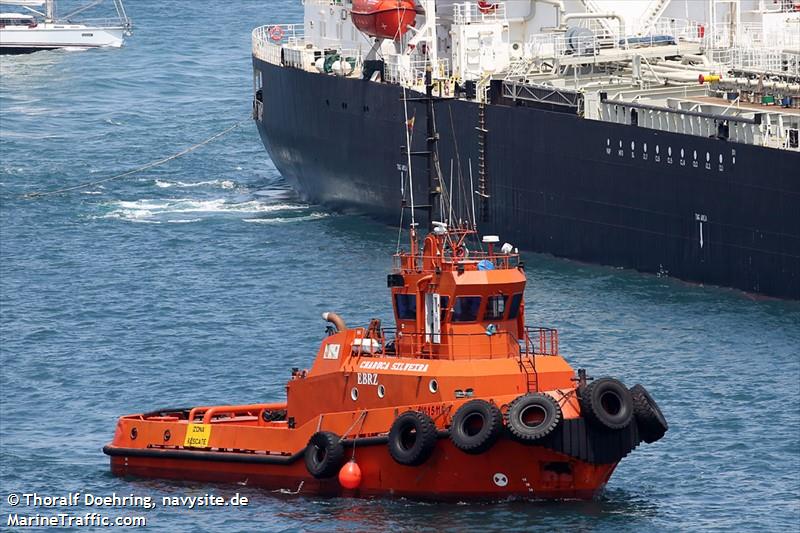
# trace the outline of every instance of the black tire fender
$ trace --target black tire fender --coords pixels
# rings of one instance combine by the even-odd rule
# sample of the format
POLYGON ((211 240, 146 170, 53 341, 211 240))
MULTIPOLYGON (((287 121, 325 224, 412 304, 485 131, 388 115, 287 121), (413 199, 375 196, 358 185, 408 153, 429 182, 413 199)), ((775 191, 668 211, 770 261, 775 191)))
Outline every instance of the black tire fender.
POLYGON ((502 414, 496 406, 485 400, 475 399, 464 404, 458 409, 453 417, 450 430, 450 439, 457 448, 466 453, 473 454, 479 454, 488 450, 496 441, 503 429, 502 414))
POLYGON ((541 393, 530 393, 518 397, 510 403, 505 416, 506 426, 513 437, 521 442, 532 443, 542 439, 552 433, 562 421, 563 413, 558 403, 551 396, 541 393))
POLYGON ((582 415, 589 422, 598 427, 613 430, 617 430, 627 427, 633 418, 633 400, 630 392, 621 381, 608 377, 603 377, 596 380, 584 387, 579 387, 578 392, 582 415))
POLYGON ((320 479, 324 479, 332 477, 337 474, 344 462, 344 449, 339 436, 334 433, 325 431, 321 431, 313 434, 310 438, 304 454, 305 463, 308 471, 314 478, 320 479))
POLYGON ((655 442, 663 437, 669 427, 664 415, 655 401, 645 388, 641 384, 636 384, 630 390, 633 402, 634 413, 642 440, 647 443, 651 443, 655 442))
POLYGON ((435 448, 438 436, 436 427, 432 419, 427 415, 418 411, 407 411, 399 416, 392 425, 388 437, 388 446, 390 454, 397 463, 408 466, 415 466, 423 464, 430 456, 435 448))

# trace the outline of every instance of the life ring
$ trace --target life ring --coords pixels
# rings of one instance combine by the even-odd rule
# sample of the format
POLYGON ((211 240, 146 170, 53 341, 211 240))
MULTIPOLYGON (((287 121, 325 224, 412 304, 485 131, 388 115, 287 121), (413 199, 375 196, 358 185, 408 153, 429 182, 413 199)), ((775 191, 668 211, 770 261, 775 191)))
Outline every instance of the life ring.
POLYGON ((595 380, 587 386, 579 388, 578 392, 582 414, 590 423, 613 430, 621 429, 627 426, 633 418, 633 403, 630 391, 618 380, 606 377, 595 380))
POLYGON ((498 4, 493 2, 485 1, 480 1, 476 4, 479 10, 482 14, 488 14, 497 10, 498 4))
POLYGON ((507 426, 513 437, 520 441, 530 443, 540 440, 549 435, 562 423, 563 414, 559 405, 551 396, 540 393, 530 393, 518 397, 511 402, 505 416, 507 426))
POLYGON ((461 245, 456 248, 454 252, 456 259, 460 260, 467 259, 469 256, 469 251, 467 247, 463 245, 461 245))
POLYGON ((304 454, 305 463, 308 471, 314 478, 323 479, 332 477, 338 473, 344 461, 344 448, 340 440, 339 436, 334 433, 325 431, 321 431, 313 434, 309 441, 304 454))
POLYGON ((647 444, 652 443, 662 438, 668 429, 668 424, 662 412, 655 401, 641 384, 637 384, 630 389, 633 403, 634 414, 638 427, 640 435, 647 444))
POLYGON ((269 28, 268 33, 271 40, 278 42, 282 40, 284 36, 284 31, 282 27, 276 25, 269 28))
POLYGON ((430 456, 437 442, 437 431, 433 420, 427 415, 418 411, 407 411, 399 416, 392 425, 388 437, 389 452, 394 460, 401 465, 412 466, 422 465, 430 456))
POLYGON ((466 453, 473 454, 479 454, 488 450, 497 440, 503 429, 502 414, 496 406, 484 400, 476 399, 466 403, 457 410, 453 418, 449 436, 455 446, 466 453))

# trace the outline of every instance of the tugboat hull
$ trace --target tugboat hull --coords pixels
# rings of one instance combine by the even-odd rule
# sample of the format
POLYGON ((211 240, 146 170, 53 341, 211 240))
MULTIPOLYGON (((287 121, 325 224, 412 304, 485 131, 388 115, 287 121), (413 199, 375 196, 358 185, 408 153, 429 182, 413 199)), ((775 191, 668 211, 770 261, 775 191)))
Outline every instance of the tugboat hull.
MULTIPOLYGON (((301 455, 284 464, 261 463, 254 457, 237 457, 235 461, 211 455, 224 456, 227 452, 207 452, 205 456, 190 451, 181 455, 165 451, 105 448, 106 453, 111 454, 111 470, 114 475, 237 484, 290 493, 364 497, 377 496, 394 496, 425 500, 492 500, 508 498, 553 499, 592 499, 600 493, 616 467, 616 463, 594 465, 539 446, 528 446, 509 440, 498 441, 489 453, 473 456, 460 451, 447 440, 441 439, 428 461, 421 467, 405 466, 395 463, 382 443, 356 446, 355 456, 363 475, 360 487, 354 491, 343 488, 335 477, 319 481, 308 474, 301 455)), ((347 447, 348 457, 353 450, 347 447)))

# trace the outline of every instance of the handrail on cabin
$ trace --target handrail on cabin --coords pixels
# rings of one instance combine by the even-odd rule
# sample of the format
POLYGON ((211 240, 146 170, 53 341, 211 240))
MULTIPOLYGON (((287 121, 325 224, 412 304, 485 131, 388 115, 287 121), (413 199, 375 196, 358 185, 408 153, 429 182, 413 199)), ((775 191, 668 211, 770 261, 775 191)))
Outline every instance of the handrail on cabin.
POLYGON ((203 414, 202 423, 207 424, 211 423, 211 419, 216 415, 225 414, 234 415, 251 414, 255 412, 259 413, 266 410, 285 409, 287 404, 285 402, 281 403, 248 404, 242 405, 210 406, 195 407, 191 410, 188 419, 192 424, 198 415, 203 414))

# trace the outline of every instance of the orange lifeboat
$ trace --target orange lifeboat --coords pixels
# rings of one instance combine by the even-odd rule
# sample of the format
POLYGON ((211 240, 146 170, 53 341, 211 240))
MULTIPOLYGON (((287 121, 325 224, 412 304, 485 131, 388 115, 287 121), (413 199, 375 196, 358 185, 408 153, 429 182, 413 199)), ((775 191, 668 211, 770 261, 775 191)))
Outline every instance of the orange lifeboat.
POLYGON ((416 17, 415 2, 411 0, 354 0, 351 15, 354 24, 361 32, 374 37, 386 39, 398 40, 407 32, 409 27, 415 25, 416 17))

